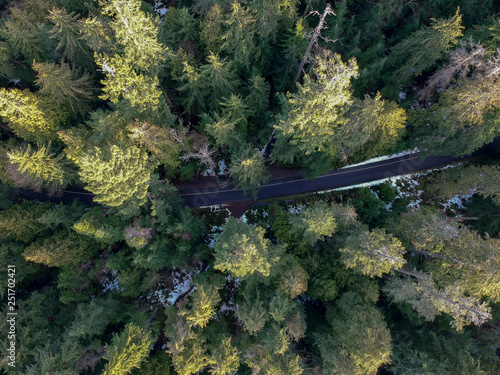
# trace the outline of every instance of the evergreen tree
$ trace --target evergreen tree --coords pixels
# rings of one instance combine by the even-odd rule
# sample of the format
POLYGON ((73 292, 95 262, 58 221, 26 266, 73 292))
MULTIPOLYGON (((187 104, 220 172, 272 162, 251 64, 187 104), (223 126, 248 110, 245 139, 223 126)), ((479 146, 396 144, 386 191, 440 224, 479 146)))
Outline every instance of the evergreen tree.
POLYGON ((102 208, 98 207, 94 207, 82 215, 72 228, 79 234, 90 237, 99 242, 107 244, 112 244, 124 240, 124 233, 123 235, 124 223, 115 215, 106 215, 102 208))
POLYGON ((159 84, 158 78, 136 73, 132 63, 118 55, 109 58, 105 56, 97 56, 96 60, 106 74, 106 79, 102 81, 104 94, 98 97, 104 100, 108 99, 115 104, 122 98, 126 100, 130 106, 139 110, 140 112, 148 110, 153 112, 157 109, 161 92, 158 88, 159 84))
POLYGON ((225 23, 224 21, 225 17, 224 12, 220 4, 216 3, 210 7, 207 13, 204 17, 200 24, 200 38, 206 47, 206 50, 214 53, 218 53, 221 49, 223 43, 222 36, 225 23))
POLYGON ((150 15, 145 14, 140 8, 141 4, 141 0, 100 0, 103 14, 114 17, 113 21, 110 25, 114 32, 117 41, 123 48, 123 60, 119 65, 125 64, 144 71, 154 72, 164 61, 165 48, 157 41, 158 31, 158 20, 153 20, 150 15))
POLYGON ((50 152, 50 143, 48 147, 42 146, 36 151, 32 150, 29 144, 25 147, 15 149, 7 153, 11 163, 8 168, 10 177, 18 187, 27 187, 39 191, 43 188, 46 188, 52 192, 63 189, 76 178, 76 173, 70 169, 70 163, 65 159, 63 154, 55 155, 50 152))
POLYGON ((247 146, 235 154, 229 169, 230 176, 235 180, 235 185, 246 193, 247 191, 251 191, 254 198, 256 200, 257 193, 257 189, 262 185, 268 182, 270 175, 266 168, 264 160, 257 150, 253 150, 248 146, 247 146))
POLYGON ((292 267, 287 270, 281 275, 279 285, 279 289, 285 294, 292 299, 307 291, 307 285, 308 275, 306 271, 299 264, 295 263, 292 267))
POLYGON ((79 78, 76 78, 78 73, 70 69, 69 65, 61 61, 60 65, 53 63, 33 63, 33 68, 37 74, 35 82, 40 88, 39 92, 50 97, 57 105, 66 105, 74 112, 78 111, 83 113, 85 111, 87 102, 91 100, 93 91, 91 79, 89 75, 85 74, 79 78))
POLYGON ((237 349, 231 345, 231 337, 227 338, 224 338, 217 347, 212 350, 208 358, 208 362, 210 366, 209 372, 214 375, 228 375, 232 374, 238 370, 240 362, 237 349))
POLYGON ((444 53, 457 43, 457 39, 463 35, 462 29, 465 28, 461 25, 462 17, 457 9, 455 15, 449 19, 431 19, 431 23, 430 27, 424 27, 415 32, 398 44, 392 48, 387 64, 395 69, 390 76, 395 83, 406 85, 411 83, 411 78, 418 76, 433 66, 438 59, 442 57, 444 53))
POLYGON ((33 201, 26 201, 24 202, 13 206, 7 210, 0 211, 0 237, 6 239, 12 239, 28 243, 32 242, 34 238, 43 233, 46 232, 46 228, 38 219, 53 206, 50 203, 40 204, 33 201))
POLYGON ((107 345, 106 350, 106 358, 108 361, 105 366, 103 375, 124 375, 128 374, 135 368, 139 368, 140 363, 149 355, 150 347, 153 342, 149 331, 134 324, 129 323, 119 335, 114 334, 111 345, 107 345))
POLYGON ((71 232, 69 234, 65 231, 61 231, 41 241, 33 243, 24 250, 23 255, 25 260, 43 264, 49 267, 74 267, 92 257, 99 248, 95 242, 71 232))
POLYGON ((252 57, 256 50, 256 47, 254 41, 254 37, 256 30, 256 21, 247 9, 235 0, 232 4, 232 11, 227 20, 225 21, 228 26, 227 31, 222 35, 223 45, 221 46, 221 50, 230 55, 237 64, 242 67, 248 68, 252 57))
POLYGON ((179 155, 181 150, 182 144, 174 137, 175 133, 164 127, 160 127, 146 122, 135 122, 126 126, 129 133, 129 138, 140 145, 142 145, 150 152, 155 155, 158 161, 162 164, 174 169, 178 168, 180 166, 179 155))
POLYGON ((330 307, 327 311, 327 319, 332 327, 332 334, 330 335, 324 333, 318 336, 318 341, 323 361, 323 374, 350 374, 354 375, 375 374, 380 367, 391 362, 392 350, 391 336, 383 317, 378 309, 362 300, 358 294, 351 292, 347 292, 337 301, 335 309, 330 307))
POLYGON ((191 326, 197 326, 203 329, 215 315, 215 307, 221 300, 217 289, 211 286, 205 288, 203 284, 197 285, 197 290, 192 295, 191 302, 192 308, 184 311, 182 313, 185 317, 187 323, 191 326))
POLYGON ((245 295, 245 303, 240 305, 236 311, 237 318, 242 321, 245 329, 249 334, 255 334, 263 329, 268 319, 268 312, 264 306, 263 302, 260 298, 259 292, 258 291, 255 299, 250 299, 248 295, 245 295))
POLYGON ((202 78, 198 68, 190 65, 187 61, 183 61, 183 75, 178 79, 185 83, 177 89, 182 93, 185 93, 181 101, 185 113, 189 114, 191 116, 202 111, 205 107, 204 97, 206 93, 207 83, 202 78))
POLYGON ((307 155, 317 151, 323 151, 334 147, 333 153, 336 154, 335 145, 331 144, 332 136, 347 122, 346 113, 348 107, 352 102, 350 90, 350 80, 357 77, 358 68, 355 60, 351 60, 346 64, 342 62, 341 57, 337 54, 316 57, 314 72, 318 79, 314 80, 309 76, 305 75, 303 84, 299 85, 297 93, 288 95, 290 111, 287 119, 276 126, 282 137, 290 138, 290 143, 295 146, 300 153, 307 155))
POLYGON ((14 132, 18 136, 28 141, 43 141, 41 142, 57 138, 56 134, 58 119, 50 104, 47 101, 43 100, 28 90, 20 90, 16 89, 8 90, 4 88, 0 88, 0 115, 14 132))
POLYGON ((86 154, 77 161, 79 168, 80 179, 86 184, 86 188, 96 195, 94 199, 95 201, 111 207, 117 207, 121 212, 126 213, 136 212, 139 206, 145 202, 147 191, 151 177, 151 170, 148 164, 147 155, 134 146, 125 148, 114 145, 104 152, 97 148, 93 153, 86 154))
POLYGON ((337 226, 335 217, 328 204, 323 202, 315 202, 314 204, 308 207, 303 207, 298 214, 290 217, 289 222, 291 226, 291 232, 299 241, 303 241, 310 245, 312 245, 319 240, 323 240, 325 237, 330 236, 335 232, 337 226))
POLYGON ((207 359, 206 350, 203 346, 204 340, 196 334, 186 322, 182 318, 177 318, 177 320, 173 325, 173 333, 169 336, 169 340, 167 344, 168 352, 171 353, 173 366, 177 374, 182 375, 190 375, 200 372, 207 364, 207 359))
POLYGON ((441 171, 431 176, 430 184, 427 191, 430 194, 441 199, 445 199, 457 195, 467 194, 473 192, 485 198, 491 197, 495 203, 500 204, 500 168, 497 166, 483 165, 484 166, 471 165, 469 166, 458 166, 441 171))
POLYGON ((74 12, 68 13, 65 8, 54 8, 49 11, 48 20, 54 25, 50 32, 52 34, 51 38, 58 40, 58 44, 56 50, 60 51, 64 57, 71 61, 73 64, 82 66, 89 67, 92 60, 92 56, 89 49, 82 38, 82 25, 79 21, 80 15, 74 12))
POLYGON ((395 302, 403 302, 410 303, 417 312, 427 320, 433 321, 435 317, 441 313, 445 313, 450 314, 454 319, 449 323, 459 331, 465 326, 473 323, 478 326, 483 324, 491 319, 491 309, 485 302, 481 302, 478 298, 465 295, 463 287, 457 284, 449 286, 445 288, 439 288, 435 283, 431 274, 426 274, 420 271, 410 271, 398 270, 401 272, 416 279, 416 281, 410 277, 390 279, 383 289, 391 298, 395 302))
POLYGON ((257 272, 264 276, 269 276, 272 264, 279 260, 279 250, 271 247, 270 241, 264 238, 265 229, 250 225, 230 217, 227 222, 224 228, 224 232, 216 237, 216 241, 214 246, 215 254, 215 268, 225 272, 226 271, 230 273, 235 277, 244 277, 257 272))
POLYGON ((225 59, 220 59, 218 55, 211 53, 207 58, 207 64, 200 67, 200 79, 205 83, 206 87, 209 91, 208 102, 208 108, 212 111, 218 111, 220 108, 220 104, 223 98, 228 98, 239 84, 238 79, 233 70, 231 63, 226 62, 225 59))
POLYGON ((345 264, 347 268, 355 268, 365 275, 372 277, 376 276, 381 277, 384 273, 388 273, 393 269, 399 269, 403 267, 406 262, 403 257, 405 250, 401 242, 390 234, 386 233, 384 229, 376 228, 371 232, 366 228, 360 228, 358 231, 350 235, 347 239, 344 247, 340 248, 341 255, 341 259, 345 264))

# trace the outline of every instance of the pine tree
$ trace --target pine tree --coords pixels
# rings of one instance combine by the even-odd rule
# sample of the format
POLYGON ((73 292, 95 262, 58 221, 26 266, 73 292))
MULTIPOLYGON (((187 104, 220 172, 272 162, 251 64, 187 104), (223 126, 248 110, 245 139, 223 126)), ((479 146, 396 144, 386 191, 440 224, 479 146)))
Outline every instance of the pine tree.
POLYGON ((0 116, 3 117, 11 129, 20 137, 28 141, 39 141, 43 142, 57 138, 56 132, 57 128, 57 117, 50 104, 38 97, 28 90, 19 90, 15 89, 9 90, 0 87, 0 116))
POLYGON ((34 238, 46 232, 46 228, 38 219, 53 206, 49 203, 42 204, 32 201, 26 201, 20 204, 17 204, 6 210, 0 211, 0 237, 6 239, 12 239, 28 243, 32 242, 34 238))
POLYGON ((253 39, 256 31, 256 21, 247 9, 235 0, 232 5, 232 11, 226 22, 228 26, 227 30, 222 36, 222 40, 224 40, 221 50, 230 55, 239 66, 248 68, 252 57, 256 50, 256 47, 253 39))
POLYGON ((299 241, 303 241, 311 246, 318 241, 332 235, 335 231, 337 226, 335 217, 328 204, 323 202, 315 202, 314 204, 308 207, 302 207, 298 215, 290 216, 289 221, 291 227, 290 231, 299 241))
POLYGON ((264 238, 265 229, 259 227, 255 227, 230 217, 225 226, 222 234, 218 235, 214 246, 215 254, 215 268, 224 272, 229 272, 235 277, 244 277, 257 272, 264 276, 269 276, 272 264, 279 260, 279 254, 277 249, 273 249, 268 240, 264 238))
POLYGON ((458 166, 441 171, 436 174, 430 176, 430 184, 427 191, 430 194, 441 199, 445 199, 457 195, 467 194, 473 192, 485 198, 491 197, 495 203, 500 204, 500 168, 497 166, 483 165, 484 166, 471 165, 469 166, 458 166))
POLYGON ((256 298, 251 300, 246 294, 245 297, 245 303, 238 306, 236 313, 238 319, 242 321, 245 329, 249 334, 255 334, 263 329, 268 319, 268 314, 263 302, 260 298, 258 290, 257 293, 256 298))
POLYGON ((158 87, 159 83, 158 77, 153 77, 142 74, 138 74, 133 67, 132 63, 118 55, 109 58, 105 56, 98 56, 96 60, 106 74, 106 79, 101 81, 104 86, 103 90, 104 94, 98 97, 104 100, 109 99, 111 102, 116 103, 123 98, 129 103, 131 107, 135 108, 142 112, 147 110, 153 112, 157 109, 161 92, 158 87))
POLYGON ((173 366, 177 374, 182 375, 191 375, 200 372, 207 364, 207 359, 206 350, 203 345, 204 344, 204 340, 196 334, 186 322, 182 318, 177 318, 176 322, 173 325, 173 333, 169 336, 169 340, 167 344, 167 352, 171 354, 173 366))
POLYGON ((69 65, 61 61, 60 65, 53 63, 33 63, 33 68, 37 74, 35 82, 40 87, 39 92, 50 97, 57 105, 66 105, 74 112, 79 112, 83 113, 86 109, 87 102, 92 99, 92 94, 93 90, 90 76, 87 73, 77 78, 78 73, 70 68, 69 65))
POLYGON ((205 83, 206 87, 209 91, 208 102, 208 108, 212 111, 216 111, 220 110, 220 104, 223 98, 228 98, 239 85, 239 81, 236 75, 232 69, 232 64, 225 61, 225 59, 220 59, 218 55, 211 53, 207 58, 207 64, 200 67, 200 79, 205 83))
POLYGON ((111 345, 107 345, 106 350, 106 358, 108 361, 105 366, 103 375, 124 375, 128 374, 135 368, 139 368, 140 364, 149 355, 150 347, 153 342, 149 331, 130 322, 119 335, 114 334, 111 345))
POLYGON ((42 146, 36 151, 32 150, 29 144, 26 147, 18 148, 7 153, 10 160, 10 164, 8 168, 9 174, 11 178, 18 187, 27 187, 39 191, 43 188, 46 188, 52 192, 63 189, 76 178, 76 173, 70 169, 70 165, 68 161, 64 159, 64 155, 60 154, 56 156, 50 152, 50 143, 47 147, 42 146))
POLYGON ((395 71, 391 74, 391 78, 394 79, 396 84, 409 84, 412 78, 420 75, 434 65, 437 60, 442 57, 444 53, 457 43, 457 39, 463 35, 462 29, 465 29, 461 24, 462 18, 458 8, 455 14, 451 19, 431 19, 431 24, 429 28, 424 27, 415 32, 394 47, 391 51, 388 62, 389 66, 396 67, 395 71))
POLYGON ((327 319, 332 327, 332 334, 319 334, 318 343, 323 361, 323 374, 349 374, 356 375, 375 374, 380 367, 391 362, 392 351, 391 336, 381 312, 375 307, 363 301, 360 295, 352 292, 347 292, 337 301, 335 310, 330 307, 327 311, 327 319))
POLYGON ((221 49, 223 42, 221 37, 223 33, 224 23, 224 13, 222 8, 220 4, 217 3, 212 5, 207 13, 204 17, 200 24, 200 38, 206 47, 206 50, 214 53, 218 53, 221 49))
POLYGON ((173 133, 164 127, 160 127, 146 122, 135 122, 126 126, 129 132, 128 137, 139 145, 143 145, 148 151, 155 155, 160 163, 174 169, 178 168, 180 166, 179 155, 181 150, 182 144, 176 140, 173 133))
POLYGON ((268 108, 269 104, 270 84, 260 75, 255 74, 250 77, 247 89, 249 94, 245 98, 245 102, 251 114, 251 116, 256 117, 262 116, 268 108))
POLYGON ((308 155, 316 151, 322 151, 335 146, 331 144, 332 138, 347 121, 346 114, 347 108, 352 102, 350 90, 350 80, 358 76, 358 68, 356 62, 352 59, 346 64, 342 62, 341 57, 337 54, 320 56, 316 57, 314 72, 318 79, 314 80, 309 76, 305 75, 303 84, 299 85, 297 93, 288 95, 288 101, 291 108, 287 119, 274 127, 280 132, 279 136, 289 138, 291 144, 295 146, 301 154, 308 155))
POLYGON ((383 291, 389 295, 393 301, 410 303, 417 312, 427 320, 433 321, 435 317, 441 313, 446 313, 452 316, 453 320, 450 324, 459 331, 466 325, 474 324, 478 326, 483 324, 491 319, 491 309, 485 302, 481 302, 478 298, 465 295, 464 290, 461 286, 456 284, 443 288, 439 288, 435 283, 431 274, 426 274, 420 271, 406 271, 401 269, 399 272, 412 277, 398 278, 393 278, 384 286, 383 291))
POLYGON ((95 207, 86 212, 80 217, 78 221, 74 223, 72 227, 77 233, 94 239, 99 242, 107 244, 112 244, 124 240, 124 236, 123 232, 124 228, 124 224, 117 215, 106 215, 101 207, 95 207))
POLYGON ((42 241, 33 243, 24 250, 23 255, 25 260, 43 264, 49 267, 74 267, 83 262, 91 258, 99 248, 96 243, 84 237, 80 236, 73 232, 68 233, 65 231, 61 231, 47 238, 42 241))
POLYGON ((376 276, 381 277, 384 273, 388 273, 393 269, 399 269, 403 267, 406 262, 403 257, 405 250, 401 242, 383 229, 377 228, 370 232, 367 228, 360 228, 359 230, 350 235, 347 239, 344 247, 340 248, 342 262, 349 268, 355 268, 365 275, 372 277, 376 276))
POLYGON ((56 50, 61 51, 63 57, 67 58, 74 64, 82 66, 89 66, 92 60, 92 56, 89 49, 82 38, 82 25, 79 21, 80 15, 74 12, 68 13, 65 8, 54 8, 49 11, 48 20, 54 25, 50 32, 52 34, 51 38, 58 40, 58 44, 56 50))
POLYGON ((182 76, 178 79, 185 83, 177 89, 182 93, 185 93, 181 101, 185 113, 189 114, 191 116, 196 113, 200 113, 204 110, 205 106, 204 96, 206 95, 207 83, 201 77, 200 70, 191 65, 186 61, 183 62, 184 67, 182 76))
POLYGON ((234 155, 229 170, 230 175, 235 181, 235 185, 243 190, 244 193, 251 190, 254 199, 256 199, 258 187, 268 182, 270 175, 266 168, 264 160, 257 150, 252 150, 250 146, 246 146, 234 155))
POLYGON ((86 184, 86 188, 96 195, 94 199, 95 201, 111 207, 115 207, 124 212, 136 212, 139 206, 145 202, 147 191, 151 177, 151 170, 148 164, 147 155, 134 146, 125 148, 113 145, 105 153, 97 148, 90 154, 86 154, 76 162, 79 167, 80 179, 86 184))
POLYGON ((211 353, 208 357, 208 362, 210 366, 209 372, 214 375, 228 375, 232 374, 238 370, 240 362, 237 349, 231 345, 231 338, 229 337, 223 339, 217 347, 211 351, 211 353))
POLYGON ((123 48, 123 63, 143 71, 152 73, 158 69, 165 59, 165 48, 157 41, 158 31, 158 20, 154 20, 140 9, 141 5, 141 0, 100 0, 103 14, 115 17, 111 25, 117 41, 123 48))
POLYGON ((192 294, 191 303, 192 308, 181 313, 185 316, 186 321, 190 326, 204 328, 214 316, 216 311, 215 308, 217 304, 222 301, 216 288, 209 286, 205 288, 203 284, 197 285, 197 290, 192 294))

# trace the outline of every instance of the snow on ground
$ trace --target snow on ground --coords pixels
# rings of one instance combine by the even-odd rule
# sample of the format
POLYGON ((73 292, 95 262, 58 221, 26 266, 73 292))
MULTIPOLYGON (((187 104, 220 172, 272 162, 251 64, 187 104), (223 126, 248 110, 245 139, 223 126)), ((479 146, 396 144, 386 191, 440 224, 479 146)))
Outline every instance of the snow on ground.
POLYGON ((341 168, 339 169, 343 169, 355 167, 371 163, 377 162, 394 158, 407 155, 414 154, 419 152, 418 148, 414 148, 413 150, 405 150, 399 153, 377 157, 358 163, 350 165, 341 168))
POLYGON ((119 270, 114 270, 110 272, 108 271, 109 275, 102 281, 102 286, 104 287, 103 292, 104 293, 110 292, 112 291, 116 291, 120 290, 118 277, 116 275, 118 271, 119 270))
POLYGON ((443 203, 440 204, 443 206, 443 211, 449 210, 454 212, 458 209, 463 209, 464 207, 464 203, 470 200, 475 193, 471 191, 469 194, 461 195, 456 195, 451 197, 443 203))
POLYGON ((220 160, 218 164, 219 170, 218 175, 225 175, 227 170, 227 166, 224 160, 220 160))
POLYGON ((156 13, 160 16, 161 21, 163 21, 163 17, 168 11, 168 9, 164 4, 162 0, 155 0, 155 3, 153 8, 156 13))
POLYGON ((186 268, 172 270, 171 281, 173 286, 167 289, 163 283, 163 282, 158 283, 157 289, 150 292, 146 298, 151 304, 160 303, 165 307, 173 305, 179 297, 187 292, 191 289, 191 284, 194 277, 199 274, 202 268, 201 261, 195 269, 189 272, 186 268))

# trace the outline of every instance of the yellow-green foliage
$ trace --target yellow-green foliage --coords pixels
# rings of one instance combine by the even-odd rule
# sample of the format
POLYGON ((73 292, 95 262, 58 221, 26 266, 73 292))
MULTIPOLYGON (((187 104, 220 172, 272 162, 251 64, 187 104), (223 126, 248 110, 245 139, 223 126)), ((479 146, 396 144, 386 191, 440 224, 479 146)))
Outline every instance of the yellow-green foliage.
POLYGON ((0 115, 7 123, 12 130, 20 137, 30 141, 45 141, 57 138, 56 132, 57 126, 54 114, 50 110, 50 106, 28 90, 20 90, 16 89, 8 90, 4 88, 0 88, 0 115))

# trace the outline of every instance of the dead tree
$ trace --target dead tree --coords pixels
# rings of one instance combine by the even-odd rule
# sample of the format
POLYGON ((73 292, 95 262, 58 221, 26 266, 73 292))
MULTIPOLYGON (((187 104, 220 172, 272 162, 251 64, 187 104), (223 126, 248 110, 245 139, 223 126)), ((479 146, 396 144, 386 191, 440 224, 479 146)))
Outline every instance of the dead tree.
MULTIPOLYGON (((324 24, 327 15, 332 14, 336 15, 331 8, 328 3, 323 13, 317 26, 314 31, 313 35, 309 44, 307 48, 296 75, 294 79, 295 84, 298 80, 302 71, 306 61, 309 55, 313 45, 317 42, 317 40, 320 35, 321 30, 325 28, 324 24)), ((310 12, 313 13, 320 14, 317 12, 310 12)))

